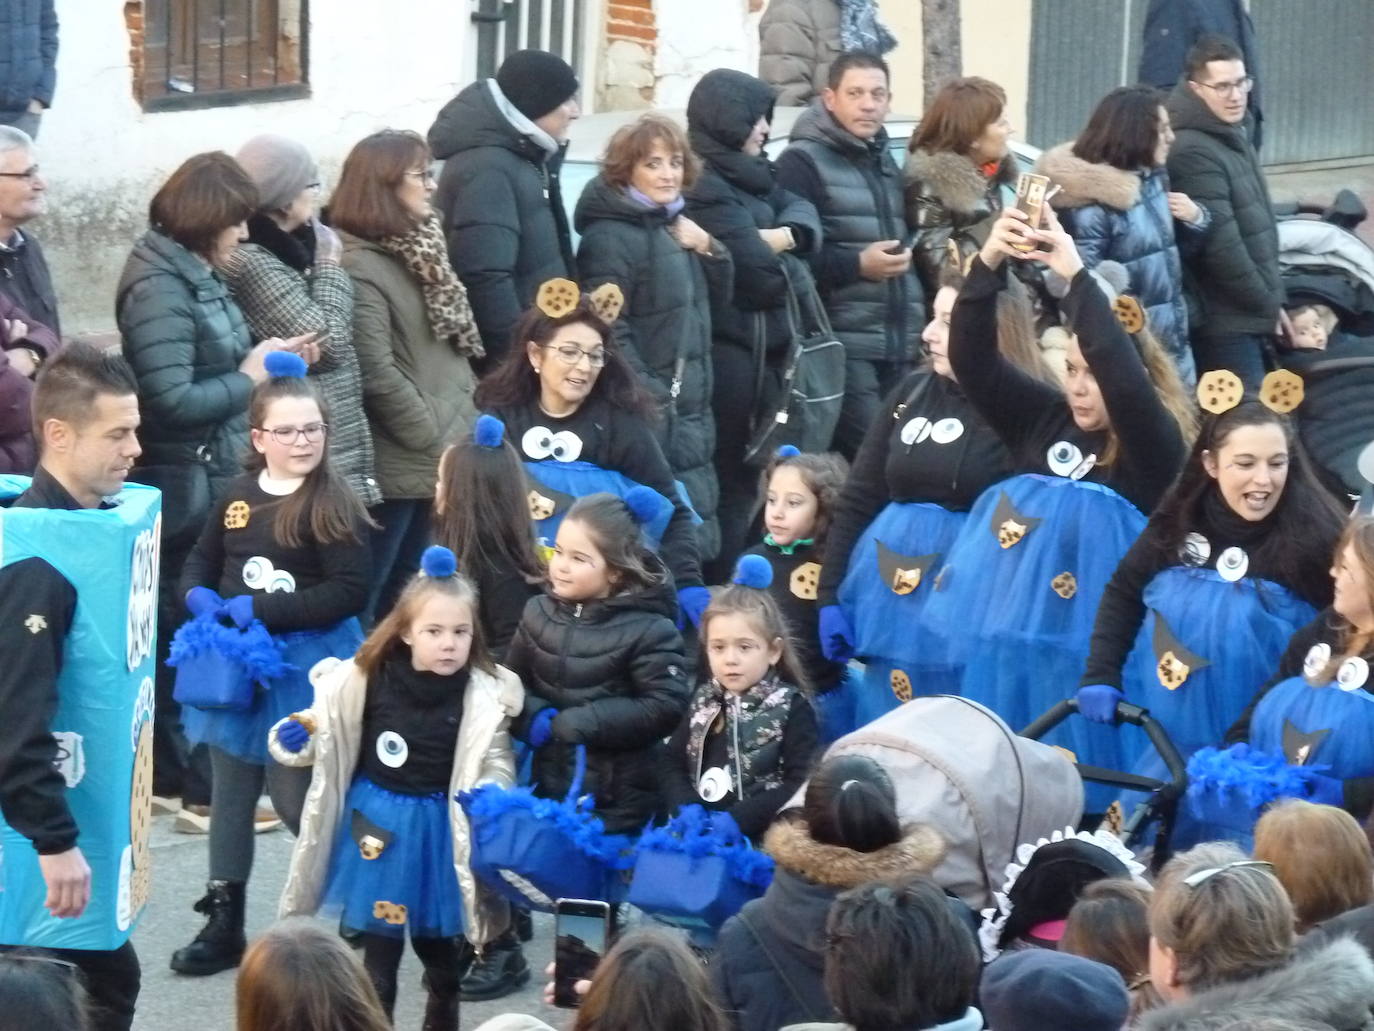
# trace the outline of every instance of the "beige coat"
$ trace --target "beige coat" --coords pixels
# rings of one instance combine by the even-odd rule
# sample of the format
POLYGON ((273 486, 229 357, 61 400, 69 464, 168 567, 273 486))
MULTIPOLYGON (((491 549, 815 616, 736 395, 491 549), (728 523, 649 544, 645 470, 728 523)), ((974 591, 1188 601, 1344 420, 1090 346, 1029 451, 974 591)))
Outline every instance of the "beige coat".
MULTIPOLYGON (((274 759, 286 766, 313 766, 312 778, 279 907, 279 916, 313 915, 320 905, 333 848, 344 812, 344 802, 357 767, 367 686, 366 678, 351 661, 325 660, 311 670, 316 702, 306 714, 316 728, 305 748, 297 754, 282 748, 277 738, 279 722, 269 734, 269 748, 274 759)), ((456 799, 457 794, 493 782, 509 788, 515 781, 515 764, 508 730, 509 722, 523 707, 524 691, 518 677, 499 665, 495 677, 473 667, 465 696, 448 798, 455 868, 464 904, 467 938, 479 947, 504 930, 504 907, 492 907, 486 892, 480 893, 470 867, 471 837, 468 819, 456 799)))

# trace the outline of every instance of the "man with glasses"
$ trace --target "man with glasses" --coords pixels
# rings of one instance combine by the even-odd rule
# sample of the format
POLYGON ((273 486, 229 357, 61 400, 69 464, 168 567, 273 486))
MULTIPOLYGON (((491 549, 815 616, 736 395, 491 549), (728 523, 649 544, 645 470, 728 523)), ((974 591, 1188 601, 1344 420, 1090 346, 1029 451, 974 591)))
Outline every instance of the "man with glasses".
POLYGON ((1278 262, 1278 233, 1269 192, 1251 137, 1254 120, 1247 107, 1253 84, 1239 49, 1223 36, 1205 36, 1189 51, 1184 74, 1167 101, 1176 137, 1167 164, 1173 190, 1183 192, 1212 213, 1212 227, 1195 251, 1183 254, 1185 282, 1189 295, 1193 348, 1199 374, 1215 369, 1230 369, 1251 389, 1259 387, 1278 328, 1284 294, 1278 262))
POLYGON ((32 234, 22 227, 46 212, 46 185, 40 174, 33 140, 22 130, 0 124, 0 290, 22 308, 30 318, 60 335, 57 306, 49 270, 41 248, 32 234))

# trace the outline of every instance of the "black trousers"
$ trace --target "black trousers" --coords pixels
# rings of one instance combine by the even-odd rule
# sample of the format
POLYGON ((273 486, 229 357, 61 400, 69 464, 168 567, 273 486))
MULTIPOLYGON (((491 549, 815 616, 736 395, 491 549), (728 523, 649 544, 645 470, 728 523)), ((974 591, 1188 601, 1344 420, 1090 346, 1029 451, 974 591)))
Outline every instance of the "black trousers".
POLYGON ((1238 376, 1248 392, 1257 391, 1265 375, 1273 347, 1272 337, 1256 334, 1237 334, 1215 335, 1196 334, 1191 341, 1199 377, 1206 372, 1219 369, 1229 370, 1238 376))
POLYGON ((716 421, 717 439, 714 459, 719 485, 718 517, 721 543, 717 557, 703 569, 707 584, 727 583, 740 553, 753 542, 751 531, 758 518, 760 497, 760 470, 744 463, 744 451, 749 441, 751 422, 757 400, 755 389, 758 371, 754 358, 744 349, 730 345, 719 345, 713 349, 713 408, 716 421))
POLYGON ((884 397, 913 367, 908 363, 848 359, 845 363, 845 391, 840 415, 831 446, 851 463, 878 414, 884 397))
MULTIPOLYGON (((48 955, 73 964, 80 970, 87 993, 93 1031, 130 1031, 141 984, 141 966, 131 941, 117 949, 105 951, 48 948, 27 950, 48 955)), ((0 946, 0 951, 9 951, 19 946, 0 946)), ((40 1031, 57 1031, 57 1029, 40 1029, 40 1031)))
POLYGON ((203 746, 189 748, 181 728, 181 708, 173 696, 176 672, 166 662, 175 630, 189 617, 177 586, 182 568, 189 554, 189 546, 167 549, 164 543, 160 561, 158 627, 156 647, 154 745, 154 793, 162 796, 181 797, 185 805, 207 805, 211 803, 211 774, 208 750, 203 746))
MULTIPOLYGON (((435 995, 456 997, 474 956, 474 950, 464 937, 450 938, 426 937, 411 937, 411 947, 424 966, 426 987, 435 995)), ((405 944, 405 938, 362 933, 358 940, 363 950, 364 964, 389 1018, 394 1012, 397 990, 397 975, 405 944)))

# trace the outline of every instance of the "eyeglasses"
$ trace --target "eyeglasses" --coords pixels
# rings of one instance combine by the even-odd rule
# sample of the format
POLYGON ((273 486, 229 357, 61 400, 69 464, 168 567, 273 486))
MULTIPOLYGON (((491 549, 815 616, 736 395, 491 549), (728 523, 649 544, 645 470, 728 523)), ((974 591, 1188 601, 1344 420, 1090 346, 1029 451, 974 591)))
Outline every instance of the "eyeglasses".
POLYGON ((419 171, 409 170, 404 173, 404 176, 416 179, 424 183, 428 183, 432 184, 436 182, 434 175, 428 170, 419 171))
POLYGON ((9 178, 24 179, 31 182, 39 177, 39 165, 36 164, 21 172, 4 172, 0 173, 0 177, 9 178))
POLYGON ((1220 96, 1246 95, 1252 91, 1254 84, 1254 79, 1248 76, 1232 82, 1208 83, 1191 80, 1197 85, 1208 89, 1220 96))
POLYGON ((550 345, 544 345, 553 349, 564 364, 571 366, 577 365, 581 359, 585 357, 593 369, 603 368, 606 363, 606 354, 604 350, 586 351, 574 345, 567 344, 558 346, 550 345))
POLYGON ((307 184, 306 189, 317 195, 321 193, 323 189, 323 184, 318 181, 307 184))
POLYGON ((1272 871, 1273 867, 1270 862, 1251 860, 1242 860, 1228 863, 1218 867, 1208 868, 1194 873, 1183 879, 1183 884, 1189 888, 1196 888, 1216 875, 1235 868, 1252 867, 1263 868, 1272 871))
POLYGON ((301 436, 309 443, 319 443, 326 435, 329 426, 323 422, 311 423, 301 427, 285 426, 271 428, 259 427, 260 431, 270 434, 277 443, 284 446, 294 445, 301 436))

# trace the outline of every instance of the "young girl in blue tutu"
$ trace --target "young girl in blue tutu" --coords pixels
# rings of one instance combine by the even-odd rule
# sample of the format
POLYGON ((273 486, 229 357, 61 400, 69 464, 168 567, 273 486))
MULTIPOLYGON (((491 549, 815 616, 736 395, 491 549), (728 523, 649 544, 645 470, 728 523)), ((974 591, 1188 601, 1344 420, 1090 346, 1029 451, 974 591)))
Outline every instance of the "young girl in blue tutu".
POLYGON ((855 703, 845 662, 829 660, 823 653, 819 632, 817 599, 833 510, 847 474, 847 464, 839 454, 803 454, 791 445, 783 445, 764 470, 762 506, 766 531, 763 541, 743 553, 764 559, 772 571, 767 591, 782 614, 795 652, 797 667, 806 675, 827 742, 834 740, 858 726, 854 710, 855 703))
POLYGON ((676 627, 677 601, 665 564, 646 546, 643 527, 658 515, 663 498, 648 488, 633 488, 624 499, 605 492, 578 499, 561 523, 549 564, 547 593, 530 600, 507 654, 507 664, 526 685, 526 703, 514 731, 534 748, 532 786, 538 796, 563 800, 574 780, 579 748, 586 748, 584 792, 595 798, 595 810, 608 834, 636 833, 666 808, 661 766, 664 739, 679 725, 688 697, 682 639, 676 627))
POLYGON ((262 623, 280 649, 289 670, 258 685, 246 710, 183 708, 183 725, 189 742, 209 745, 213 778, 214 808, 209 837, 209 886, 195 908, 209 919, 192 943, 174 953, 170 966, 179 973, 205 976, 237 965, 244 947, 244 896, 253 861, 255 810, 265 782, 277 811, 294 832, 309 781, 306 773, 284 769, 269 758, 266 735, 274 723, 312 700, 308 671, 322 659, 351 655, 363 638, 357 618, 366 602, 370 570, 366 531, 371 522, 358 499, 331 467, 327 452, 328 412, 298 356, 281 351, 267 356, 269 379, 255 388, 249 401, 250 447, 243 474, 229 484, 185 563, 179 587, 194 618, 228 620, 241 629, 262 623))
POLYGON ((476 592, 448 549, 432 546, 424 555, 421 569, 351 660, 317 668, 315 704, 282 720, 273 730, 273 751, 285 764, 313 767, 310 792, 280 906, 282 916, 339 913, 341 929, 361 933, 364 961, 389 1016, 395 1005, 397 972, 407 934, 424 967, 428 999, 424 1027, 457 1031, 460 982, 473 955, 469 942, 481 947, 503 928, 504 913, 490 912, 469 868, 470 828, 455 796, 488 782, 511 786, 515 771, 507 727, 522 705, 522 689, 515 675, 492 661, 483 638, 476 592))
POLYGON ((749 554, 741 558, 732 584, 716 590, 701 620, 701 637, 711 676, 695 691, 683 720, 669 742, 667 772, 669 800, 673 807, 691 804, 729 813, 742 833, 759 841, 781 808, 804 783, 819 749, 816 715, 807 696, 808 679, 784 612, 770 591, 774 575, 764 556, 749 554))

